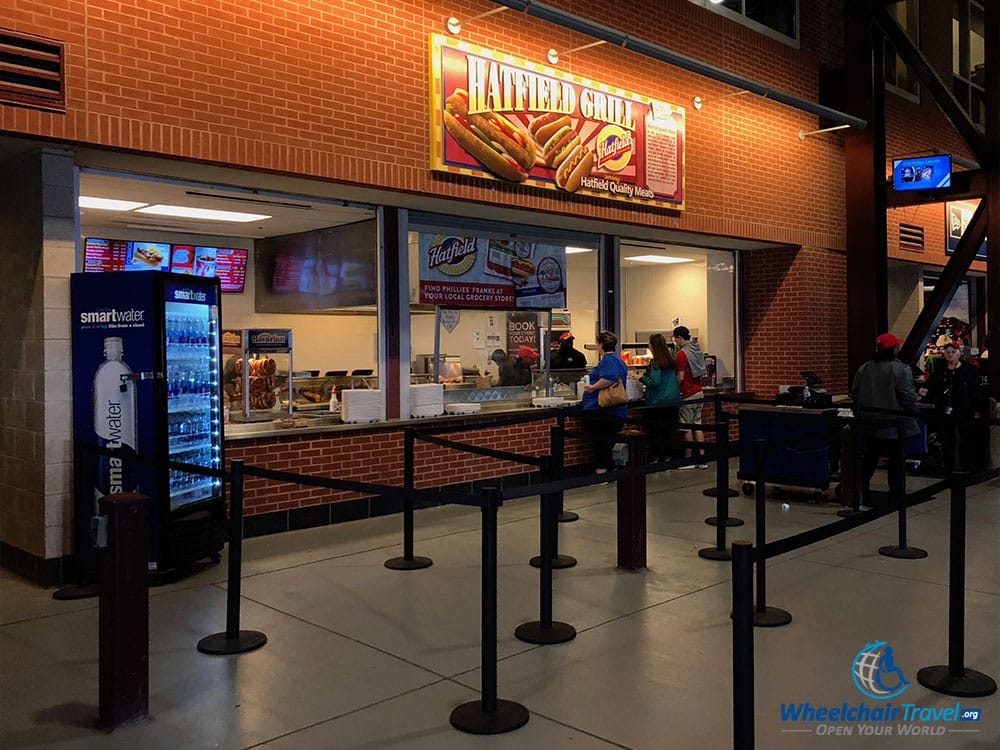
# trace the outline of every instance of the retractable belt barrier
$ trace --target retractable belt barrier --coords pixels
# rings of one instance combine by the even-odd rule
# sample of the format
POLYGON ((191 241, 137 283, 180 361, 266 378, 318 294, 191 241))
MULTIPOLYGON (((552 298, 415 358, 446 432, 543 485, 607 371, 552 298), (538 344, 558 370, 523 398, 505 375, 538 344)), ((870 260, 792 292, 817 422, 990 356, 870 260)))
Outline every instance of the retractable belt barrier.
POLYGON ((965 495, 967 487, 1000 477, 1000 469, 989 469, 970 474, 958 473, 907 495, 904 485, 894 498, 894 507, 872 508, 813 529, 770 542, 766 541, 764 506, 764 479, 762 469, 767 452, 773 445, 761 439, 754 441, 759 476, 756 497, 756 542, 737 540, 732 546, 733 586, 733 727, 734 749, 751 750, 754 746, 754 726, 753 627, 758 626, 777 626, 791 622, 791 615, 784 610, 766 606, 765 564, 768 559, 800 549, 866 524, 893 513, 904 514, 907 508, 923 502, 945 489, 951 489, 951 528, 949 594, 949 664, 922 668, 918 673, 920 683, 933 690, 952 695, 973 697, 989 695, 997 690, 993 678, 964 666, 965 495), (755 564, 757 593, 754 598, 754 568, 755 564))

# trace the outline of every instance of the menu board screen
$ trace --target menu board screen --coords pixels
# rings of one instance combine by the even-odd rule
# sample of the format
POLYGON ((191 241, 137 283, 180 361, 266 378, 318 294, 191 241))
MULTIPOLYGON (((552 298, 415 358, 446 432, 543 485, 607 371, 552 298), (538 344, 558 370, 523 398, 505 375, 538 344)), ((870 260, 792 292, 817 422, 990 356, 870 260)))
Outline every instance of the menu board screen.
POLYGON ((240 293, 244 291, 248 251, 244 248, 223 248, 190 245, 87 238, 85 242, 83 268, 84 272, 96 272, 130 270, 160 270, 189 275, 220 278, 221 292, 240 293))
POLYGON ((85 245, 83 271, 88 272, 95 272, 129 270, 167 270, 169 266, 170 245, 166 243, 138 242, 92 238, 86 238, 85 245))
POLYGON ((243 248, 216 248, 215 263, 215 276, 219 278, 222 292, 242 293, 244 289, 248 251, 243 248))

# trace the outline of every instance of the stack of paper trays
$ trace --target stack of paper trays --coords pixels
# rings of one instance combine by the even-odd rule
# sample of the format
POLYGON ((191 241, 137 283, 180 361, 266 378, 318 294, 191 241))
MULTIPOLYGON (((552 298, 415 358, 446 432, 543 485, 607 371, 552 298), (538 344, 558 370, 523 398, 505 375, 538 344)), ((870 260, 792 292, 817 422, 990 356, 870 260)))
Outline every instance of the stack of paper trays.
POLYGON ((410 385, 409 397, 411 417, 417 418, 438 416, 444 414, 443 391, 443 385, 434 383, 410 385))
POLYGON ((564 405, 567 403, 564 398, 555 396, 550 397, 534 397, 532 400, 532 406, 537 407, 552 407, 564 405))
POLYGON ((341 410, 342 421, 346 423, 358 423, 375 422, 381 419, 383 408, 382 391, 371 389, 349 389, 339 392, 342 401, 341 410))
POLYGON ((456 403, 451 403, 444 405, 445 412, 449 414, 467 414, 478 413, 481 409, 481 404, 477 402, 460 402, 456 403))

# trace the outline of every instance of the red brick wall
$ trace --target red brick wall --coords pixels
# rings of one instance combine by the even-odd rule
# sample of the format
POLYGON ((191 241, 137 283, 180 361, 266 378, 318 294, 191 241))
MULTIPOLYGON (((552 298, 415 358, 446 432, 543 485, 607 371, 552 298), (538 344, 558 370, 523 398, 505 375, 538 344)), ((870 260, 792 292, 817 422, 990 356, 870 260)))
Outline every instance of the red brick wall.
MULTIPOLYGON (((273 470, 401 487, 403 483, 404 440, 402 427, 372 427, 321 435, 291 435, 230 442, 226 446, 226 461, 243 460, 245 464, 273 470)), ((459 451, 418 440, 415 444, 415 487, 433 487, 530 472, 536 469, 528 464, 499 460, 459 451)), ((244 502, 247 515, 297 508, 360 497, 358 493, 288 483, 248 476, 244 486, 244 502)), ((556 423, 554 419, 543 420, 491 429, 488 422, 468 420, 470 431, 442 435, 449 440, 530 456, 548 455, 550 448, 550 427, 556 423)), ((564 466, 591 462, 591 447, 578 440, 567 439, 564 452, 564 466)), ((567 429, 577 429, 573 420, 567 420, 567 429)))
POLYGON ((847 313, 844 303, 846 295, 846 258, 844 254, 816 248, 796 250, 751 252, 744 255, 744 276, 747 291, 744 301, 745 358, 748 390, 754 391, 759 398, 773 398, 780 384, 802 385, 801 371, 814 369, 822 378, 826 389, 833 394, 847 391, 847 313))
MULTIPOLYGON (((607 45, 565 57, 561 69, 688 107, 687 207, 683 213, 651 209, 430 172, 427 167, 427 36, 442 31, 447 16, 467 17, 497 6, 482 1, 432 0, 416 3, 338 0, 317 4, 284 0, 130 3, 107 0, 6 0, 3 25, 67 41, 67 113, 62 115, 0 105, 0 129, 101 145, 489 203, 502 202, 536 210, 799 244, 842 247, 842 159, 837 136, 800 143, 795 131, 815 127, 817 118, 753 95, 708 104, 701 113, 688 106, 693 94, 711 97, 734 89, 607 45), (814 165, 837 179, 815 180, 814 165)), ((777 42, 683 0, 617 3, 612 18, 599 0, 580 0, 562 4, 574 13, 629 30, 664 46, 810 98, 817 97, 817 55, 777 42)), ((541 62, 550 46, 566 50, 590 40, 546 22, 511 11, 468 24, 460 38, 541 62)), ((820 15, 803 18, 803 50, 819 40, 823 50, 830 46, 820 15)))

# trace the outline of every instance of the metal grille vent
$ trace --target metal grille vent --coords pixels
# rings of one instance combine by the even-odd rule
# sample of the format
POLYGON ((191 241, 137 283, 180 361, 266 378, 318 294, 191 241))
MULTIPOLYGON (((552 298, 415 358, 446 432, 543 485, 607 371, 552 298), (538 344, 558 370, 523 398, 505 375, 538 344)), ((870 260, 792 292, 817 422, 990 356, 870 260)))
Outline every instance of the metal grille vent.
POLYGON ((924 227, 900 223, 899 228, 899 243, 900 249, 915 252, 924 252, 924 227))
POLYGON ((62 42, 6 29, 0 29, 0 101, 49 110, 65 111, 64 81, 64 46, 62 42))

